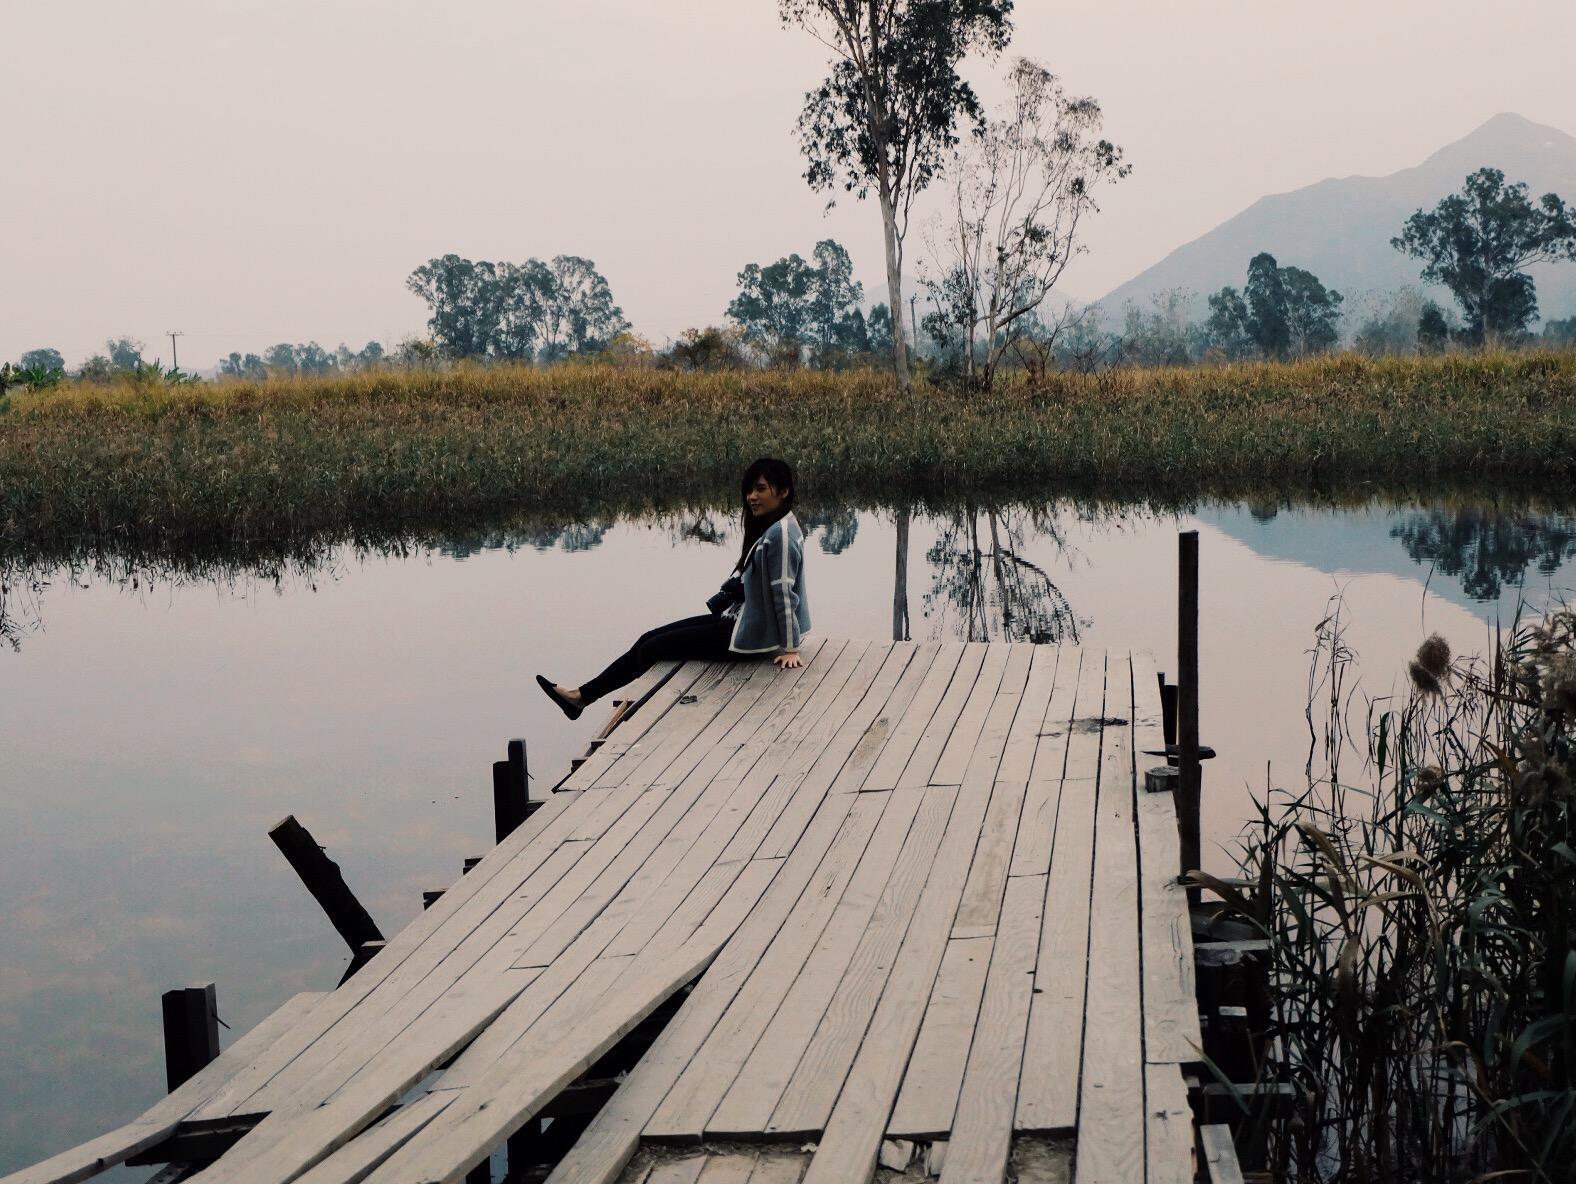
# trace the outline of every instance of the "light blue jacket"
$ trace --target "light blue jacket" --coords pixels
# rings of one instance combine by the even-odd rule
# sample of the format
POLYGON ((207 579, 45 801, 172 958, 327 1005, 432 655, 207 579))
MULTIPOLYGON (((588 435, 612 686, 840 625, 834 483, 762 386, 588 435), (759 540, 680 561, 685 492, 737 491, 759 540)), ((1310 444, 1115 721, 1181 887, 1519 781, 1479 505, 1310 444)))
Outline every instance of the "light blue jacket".
POLYGON ((768 527, 752 549, 741 574, 745 598, 738 611, 729 647, 734 653, 757 654, 796 650, 811 627, 803 570, 803 530, 791 512, 768 527))

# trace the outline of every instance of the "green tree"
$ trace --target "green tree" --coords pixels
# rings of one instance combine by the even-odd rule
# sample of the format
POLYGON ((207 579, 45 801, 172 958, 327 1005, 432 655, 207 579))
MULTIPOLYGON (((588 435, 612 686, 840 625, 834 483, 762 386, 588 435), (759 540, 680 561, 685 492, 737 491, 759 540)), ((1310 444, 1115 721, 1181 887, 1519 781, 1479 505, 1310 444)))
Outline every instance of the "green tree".
POLYGON ((526 268, 531 274, 537 297, 542 303, 542 328, 538 351, 539 360, 550 362, 571 354, 595 352, 630 325, 613 301, 609 283, 597 270, 590 259, 559 254, 543 272, 535 260, 528 261, 526 268))
POLYGON ((833 239, 826 239, 817 243, 814 249, 809 299, 809 331, 817 353, 817 363, 825 365, 840 351, 864 352, 869 346, 863 315, 858 310, 864 296, 862 284, 852 278, 853 266, 847 251, 833 239))
POLYGON ((256 381, 265 380, 268 375, 267 368, 261 356, 250 352, 243 355, 238 352, 231 352, 226 358, 221 360, 218 367, 219 376, 227 378, 247 379, 256 381))
POLYGON ((45 374, 65 374, 65 362, 60 352, 52 348, 42 348, 27 351, 20 356, 19 369, 45 374))
POLYGON ((1283 359, 1289 351, 1291 337, 1287 314, 1287 298, 1276 258, 1266 252, 1262 252, 1250 260, 1245 288, 1245 298, 1248 311, 1248 330, 1260 352, 1267 358, 1283 359))
POLYGON ((498 332, 504 298, 494 265, 487 262, 476 262, 450 254, 432 259, 414 270, 407 280, 407 287, 427 303, 431 314, 428 323, 432 339, 445 356, 453 358, 483 357, 492 352, 498 332))
POLYGON ((1209 315, 1206 322, 1206 330, 1210 345, 1220 350, 1228 360, 1237 360, 1248 356, 1256 349, 1256 344, 1251 328, 1248 307, 1241 294, 1236 288, 1227 286, 1208 297, 1209 315))
POLYGON ((106 344, 109 363, 114 370, 133 371, 140 369, 145 363, 141 353, 145 347, 143 342, 127 337, 108 340, 106 344))
POLYGON ((1426 353, 1436 353, 1442 351, 1448 343, 1450 335, 1450 328, 1444 312, 1436 302, 1429 301, 1420 314, 1417 327, 1417 340, 1419 351, 1426 353))
MULTIPOLYGON (((832 50, 829 76, 807 94, 797 129, 809 165, 804 176, 815 191, 845 190, 862 199, 874 192, 881 211, 890 308, 902 310, 903 245, 913 200, 941 171, 957 141, 960 118, 977 130, 984 125, 977 96, 957 71, 969 51, 999 52, 1011 37, 1011 0, 778 0, 782 22, 803 28, 832 50)), ((894 371, 901 389, 910 385, 906 344, 899 319, 891 324, 894 371)))
POLYGON ((1524 182, 1506 185, 1502 171, 1484 167, 1466 177, 1462 191, 1442 199, 1432 211, 1417 210, 1404 224, 1402 233, 1390 241, 1394 248, 1423 262, 1422 278, 1448 287, 1460 306, 1466 322, 1462 337, 1476 345, 1521 334, 1536 316, 1535 287, 1523 270, 1533 263, 1576 260, 1576 219, 1560 197, 1548 192, 1534 206, 1524 182))
POLYGON ((795 253, 763 267, 751 262, 738 275, 739 293, 728 306, 727 313, 741 328, 745 341, 759 349, 774 363, 796 365, 809 333, 812 270, 803 258, 795 253))
POLYGON ((742 348, 742 331, 736 327, 709 326, 705 328, 691 328, 684 331, 660 357, 661 363, 673 369, 700 371, 717 371, 742 369, 746 363, 742 348))
POLYGON ((1279 270, 1285 299, 1285 313, 1291 352, 1295 357, 1325 352, 1334 347, 1339 339, 1339 316, 1344 297, 1337 291, 1326 289, 1318 278, 1304 269, 1289 266, 1279 270))
POLYGON ((1311 272, 1295 267, 1281 268, 1273 256, 1263 251, 1250 261, 1243 293, 1228 286, 1208 298, 1210 313, 1206 326, 1208 341, 1231 358, 1241 357, 1254 349, 1266 358, 1280 359, 1325 351, 1337 343, 1341 293, 1327 289, 1311 272))
MULTIPOLYGON (((1546 343, 1558 347, 1569 347, 1576 346, 1576 315, 1562 320, 1549 320, 1544 324, 1543 337, 1546 343)), ((24 365, 27 358, 24 354, 24 365)))

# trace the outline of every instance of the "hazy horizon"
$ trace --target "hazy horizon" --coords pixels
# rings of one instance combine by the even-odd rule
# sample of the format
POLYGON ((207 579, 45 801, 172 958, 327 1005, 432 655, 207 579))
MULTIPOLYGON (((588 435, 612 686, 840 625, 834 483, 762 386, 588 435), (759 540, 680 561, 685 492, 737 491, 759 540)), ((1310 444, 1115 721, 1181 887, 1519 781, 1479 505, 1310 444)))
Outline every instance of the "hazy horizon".
MULTIPOLYGON (((571 6, 479 0, 440 9, 413 0, 56 2, 0 1, 0 36, 12 51, 0 83, 0 152, 10 169, 0 193, 0 360, 52 346, 74 365, 112 336, 131 335, 168 361, 167 329, 182 329, 181 360, 190 369, 280 341, 388 345, 424 329, 425 308, 403 285, 410 270, 438 253, 513 260, 567 253, 594 259, 635 328, 659 343, 688 326, 721 322, 739 269, 835 238, 850 250, 869 302, 884 300, 878 215, 869 205, 843 200, 830 213, 806 185, 793 127, 803 92, 823 77, 825 51, 803 33, 779 27, 775 3, 708 0, 666 8, 617 0, 571 6)), ((1019 0, 1011 54, 1035 57, 1104 106, 1107 133, 1135 164, 1132 178, 1110 191, 1063 286, 1066 295, 1093 300, 1258 199, 1332 177, 1387 174, 1413 165, 1502 112, 1576 131, 1576 90, 1565 81, 1565 49, 1576 37, 1576 6, 1525 2, 1494 13, 1487 45, 1479 9, 1462 4, 1394 3, 1377 12, 1349 0, 1309 11, 1226 1, 1189 13, 1140 2, 1068 9, 1019 0)), ((988 99, 999 95, 1003 63, 969 63, 965 72, 988 99)), ((922 217, 910 238, 907 281, 924 251, 922 217)))

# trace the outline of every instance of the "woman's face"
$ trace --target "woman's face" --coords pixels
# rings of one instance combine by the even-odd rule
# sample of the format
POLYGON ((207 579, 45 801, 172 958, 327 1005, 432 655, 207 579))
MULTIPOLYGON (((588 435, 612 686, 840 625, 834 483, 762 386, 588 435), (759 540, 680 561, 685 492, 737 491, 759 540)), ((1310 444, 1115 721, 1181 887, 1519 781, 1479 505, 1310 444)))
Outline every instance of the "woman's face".
POLYGON ((758 478, 746 496, 746 503, 753 517, 759 518, 773 514, 781 507, 785 499, 785 491, 781 491, 772 486, 763 475, 758 478))

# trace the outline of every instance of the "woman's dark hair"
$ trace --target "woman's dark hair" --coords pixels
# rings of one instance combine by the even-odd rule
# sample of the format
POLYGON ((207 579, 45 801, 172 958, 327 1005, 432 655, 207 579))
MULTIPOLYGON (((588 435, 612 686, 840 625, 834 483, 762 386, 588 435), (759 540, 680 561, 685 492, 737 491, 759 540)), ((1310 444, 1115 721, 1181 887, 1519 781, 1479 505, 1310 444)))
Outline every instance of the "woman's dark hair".
POLYGON ((795 491, 793 470, 787 462, 777 458, 763 457, 751 463, 741 479, 740 491, 742 507, 743 539, 740 555, 735 571, 742 571, 751 549, 768 527, 793 510, 795 491), (750 511, 747 498, 757 481, 763 477, 772 488, 783 494, 783 502, 773 514, 757 519, 750 511))

